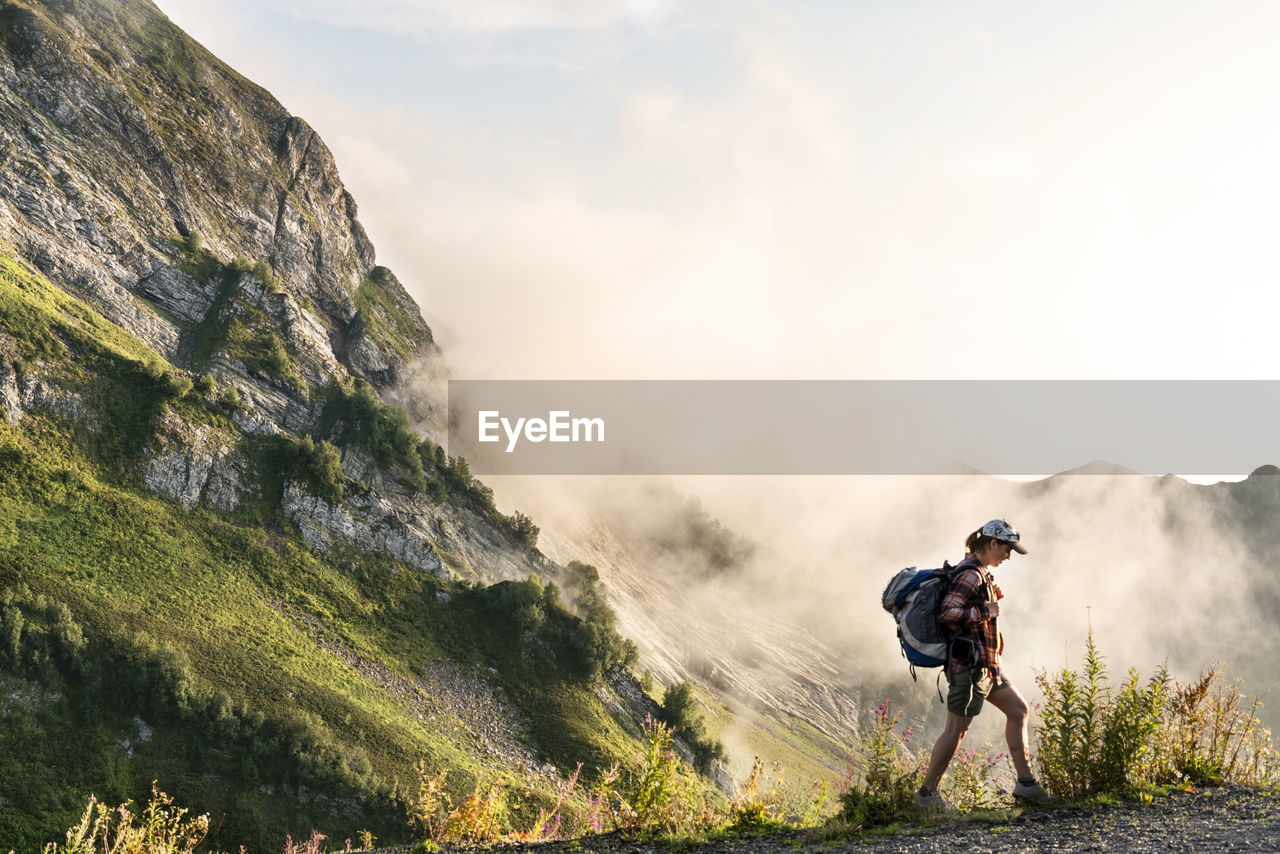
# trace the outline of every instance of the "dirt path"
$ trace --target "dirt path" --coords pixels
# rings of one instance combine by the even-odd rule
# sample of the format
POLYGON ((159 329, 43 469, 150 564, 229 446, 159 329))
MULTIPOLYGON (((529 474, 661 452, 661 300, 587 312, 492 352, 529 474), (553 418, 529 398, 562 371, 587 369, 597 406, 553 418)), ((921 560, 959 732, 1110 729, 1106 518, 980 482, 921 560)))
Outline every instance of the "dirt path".
MULTIPOLYGON (((791 851, 832 852, 881 852, 897 854, 961 854, 985 852, 1195 852, 1224 851, 1280 852, 1280 795, 1224 787, 1195 794, 1181 793, 1157 800, 1152 804, 1114 807, 1030 809, 1008 823, 994 824, 957 821, 930 828, 913 829, 891 836, 867 837, 838 844, 807 843, 801 831, 753 840, 737 840, 680 848, 680 854, 774 854, 791 851)), ((524 847, 548 854, 649 854, 666 850, 652 843, 625 842, 611 835, 566 842, 524 847)))

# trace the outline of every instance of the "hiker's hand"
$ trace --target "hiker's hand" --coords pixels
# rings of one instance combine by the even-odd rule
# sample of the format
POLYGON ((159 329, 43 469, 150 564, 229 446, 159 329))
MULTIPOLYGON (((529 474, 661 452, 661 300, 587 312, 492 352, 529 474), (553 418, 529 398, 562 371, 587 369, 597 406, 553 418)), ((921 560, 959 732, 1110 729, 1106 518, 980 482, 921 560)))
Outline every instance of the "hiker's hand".
POLYGON ((994 618, 998 616, 1000 609, 999 603, 994 601, 986 603, 988 616, 990 618, 994 618))

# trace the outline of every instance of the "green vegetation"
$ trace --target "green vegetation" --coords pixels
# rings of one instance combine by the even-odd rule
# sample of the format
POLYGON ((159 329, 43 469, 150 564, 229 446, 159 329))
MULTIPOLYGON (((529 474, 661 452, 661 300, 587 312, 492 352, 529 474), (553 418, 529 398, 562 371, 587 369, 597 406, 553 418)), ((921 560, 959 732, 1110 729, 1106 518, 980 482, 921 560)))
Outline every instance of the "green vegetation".
POLYGON ((188 809, 173 806, 173 799, 157 788, 153 782, 150 800, 140 815, 134 813, 132 801, 128 801, 113 809, 91 796, 80 822, 66 833, 64 844, 48 843, 44 854, 190 854, 204 839, 208 831, 208 815, 187 818, 188 809))
POLYGON ((1164 666, 1145 682, 1135 668, 1119 686, 1112 686, 1090 630, 1087 636, 1083 671, 1079 673, 1066 668, 1056 674, 1038 673, 1037 680, 1046 699, 1036 731, 1041 778, 1045 789, 1061 797, 1075 799, 1092 796, 1132 795, 1153 787, 1172 785, 1215 785, 1227 782, 1248 785, 1273 785, 1280 781, 1280 757, 1275 752, 1270 731, 1256 718, 1261 701, 1243 696, 1238 683, 1226 683, 1221 665, 1214 666, 1191 684, 1172 680, 1164 666))
POLYGON ((242 298, 240 282, 244 274, 251 274, 269 295, 280 294, 280 280, 266 261, 260 260, 254 263, 238 258, 224 265, 204 247, 199 233, 191 232, 186 238, 172 237, 172 242, 180 251, 178 267, 201 283, 217 282, 218 292, 203 322, 192 331, 188 356, 192 365, 198 369, 207 368, 214 353, 221 351, 238 360, 250 371, 285 382, 300 391, 306 391, 308 386, 296 370, 296 354, 279 334, 280 320, 261 305, 249 303, 242 298))
POLYGON ((372 385, 358 377, 348 388, 334 380, 321 394, 322 413, 318 423, 319 434, 342 446, 359 445, 369 452, 378 466, 385 470, 398 469, 406 486, 422 491, 427 490, 428 484, 419 447, 421 440, 410 428, 408 415, 402 408, 383 404, 372 385))
POLYGON ((410 824, 426 843, 486 843, 501 840, 531 842, 569 838, 616 829, 632 836, 662 833, 689 835, 702 832, 711 824, 721 821, 703 784, 672 752, 672 732, 668 726, 647 719, 643 727, 643 752, 626 763, 611 766, 585 796, 576 791, 580 775, 576 772, 563 783, 554 801, 524 825, 509 811, 509 802, 500 783, 478 784, 471 794, 456 804, 443 788, 443 775, 429 773, 424 765, 417 768, 418 779, 406 809, 410 824))
POLYGON ((162 358, 97 313, 0 252, 0 326, 13 337, 18 351, 17 368, 20 372, 34 371, 39 366, 41 376, 58 383, 49 393, 57 402, 53 407, 69 414, 80 413, 72 430, 78 443, 90 449, 96 462, 123 478, 153 432, 154 418, 168 407, 217 423, 217 413, 205 413, 199 403, 190 399, 194 381, 171 368, 162 358))
POLYGON ((203 284, 223 274, 225 268, 212 253, 203 246, 203 239, 199 233, 193 231, 184 236, 172 234, 169 238, 174 247, 179 250, 178 267, 198 282, 203 284))
POLYGON ((88 371, 112 366, 111 362, 126 362, 158 375, 169 367, 165 361, 136 339, 82 303, 27 269, 11 256, 0 252, 0 326, 16 337, 19 348, 19 368, 28 367, 39 361, 75 359, 88 371))
MULTIPOLYGON (((1112 687, 1090 630, 1081 673, 1066 668, 1055 674, 1040 673, 1037 680, 1046 698, 1035 726, 1037 748, 1032 762, 1045 789, 1066 802, 1110 803, 1122 798, 1149 801, 1154 794, 1197 785, 1232 784, 1265 787, 1280 785, 1280 762, 1269 731, 1257 721, 1258 701, 1245 698, 1237 684, 1224 683, 1221 668, 1213 668, 1188 685, 1171 679, 1163 666, 1147 681, 1134 669, 1117 689, 1112 687)), ((846 835, 925 817, 912 801, 928 762, 928 745, 911 746, 913 728, 899 729, 899 716, 885 704, 881 705, 852 752, 848 790, 840 798, 841 808, 833 823, 846 835)), ((1011 779, 1004 754, 989 755, 987 749, 972 751, 961 748, 953 760, 940 790, 946 802, 960 812, 999 816, 1010 804, 1011 779)))
POLYGON ((344 472, 341 465, 341 455, 335 446, 324 440, 317 442, 309 435, 297 440, 282 434, 262 440, 261 467, 270 473, 271 487, 265 490, 269 512, 278 506, 285 482, 290 480, 301 482, 310 493, 335 504, 341 502, 344 492, 344 472))
POLYGON ((637 651, 634 643, 621 637, 616 630, 616 614, 608 606, 596 567, 573 560, 566 568, 565 588, 582 620, 577 628, 578 638, 577 643, 584 657, 582 665, 586 675, 602 675, 616 667, 632 667, 636 661, 637 651))
MULTIPOLYGON (((489 677, 529 717, 532 739, 545 759, 565 768, 582 761, 592 777, 629 752, 630 740, 596 700, 591 685, 597 659, 586 624, 558 604, 557 588, 532 581, 474 587, 423 576, 378 558, 362 558, 355 575, 318 560, 291 536, 232 525, 209 513, 186 514, 172 504, 99 481, 82 450, 50 424, 29 432, 0 426, 0 549, 9 556, 0 578, 10 589, 0 625, 0 677, 18 694, 34 692, 32 712, 0 719, 0 823, 14 843, 40 844, 89 790, 116 799, 138 797, 150 779, 216 818, 216 838, 228 843, 274 844, 286 832, 351 833, 332 804, 355 798, 365 824, 388 842, 403 836, 397 799, 417 759, 449 769, 448 785, 457 795, 473 787, 480 773, 466 728, 446 715, 429 724, 321 642, 335 638, 410 684, 418 677, 409 663, 446 656, 489 677), (301 810, 288 793, 299 787, 330 794, 301 810), (138 741, 136 716, 155 732, 151 742, 138 741), (120 753, 122 738, 132 741, 135 758, 125 762, 120 753), (300 629, 308 620, 324 626, 323 635, 300 629)), ((511 787, 532 810, 541 797, 515 777, 511 787)))
POLYGON ((694 754, 695 765, 701 772, 708 773, 715 762, 723 762, 727 757, 722 743, 706 736, 704 723, 695 710, 696 699, 691 685, 687 681, 670 685, 665 691, 660 712, 661 719, 672 726, 687 742, 694 754))
POLYGON ((391 271, 378 265, 364 280, 353 296, 357 311, 352 331, 362 331, 388 346, 405 360, 411 360, 421 355, 423 350, 430 342, 424 335, 424 325, 416 306, 409 299, 391 271))
POLYGON ((348 386, 333 381, 322 393, 323 408, 318 427, 319 434, 342 447, 356 445, 367 449, 380 469, 394 473, 403 487, 431 497, 436 501, 449 500, 468 506, 509 535, 512 541, 530 550, 535 549, 539 530, 530 517, 518 511, 508 517, 495 507, 492 489, 472 477, 466 459, 448 457, 443 448, 419 436, 411 429, 407 412, 400 407, 382 403, 373 387, 365 379, 357 378, 348 386))
MULTIPOLYGON (((114 802, 144 798, 152 781, 209 816, 213 844, 273 848, 286 833, 352 836, 360 825, 389 844, 405 838, 404 805, 416 761, 444 774, 445 791, 460 804, 483 778, 501 782, 513 821, 526 821, 555 802, 552 793, 531 788, 523 766, 480 765, 470 725, 432 698, 425 668, 445 658, 513 703, 528 720, 530 745, 539 758, 597 779, 634 750, 634 740, 599 702, 596 677, 632 658, 594 584, 585 620, 560 602, 558 588, 535 580, 482 587, 426 576, 384 557, 349 553, 322 560, 268 507, 231 516, 188 511, 139 489, 137 463, 166 407, 191 422, 230 426, 224 409, 238 404, 210 378, 179 373, 144 346, 12 259, 0 255, 0 320, 8 359, 47 386, 47 404, 31 408, 18 426, 0 423, 0 587, 0 733, 0 831, 7 844, 29 850, 76 823, 89 792, 114 802)), ((323 438, 277 436, 243 440, 240 450, 260 470, 264 501, 276 500, 288 479, 331 501, 342 501, 344 482, 337 446, 323 438)), ((393 440, 407 430, 402 415, 365 397, 354 412, 389 419, 393 440)), ((450 487, 483 496, 462 462, 446 461, 450 487)), ((436 450, 416 441, 405 446, 415 455, 436 450)))

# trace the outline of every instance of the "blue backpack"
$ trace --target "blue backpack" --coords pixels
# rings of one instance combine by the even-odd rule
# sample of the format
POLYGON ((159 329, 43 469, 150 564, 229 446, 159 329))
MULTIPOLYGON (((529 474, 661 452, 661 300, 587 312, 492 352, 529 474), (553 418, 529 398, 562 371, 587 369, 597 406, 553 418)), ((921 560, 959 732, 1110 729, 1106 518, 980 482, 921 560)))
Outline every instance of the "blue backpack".
POLYGON ((951 636, 938 622, 940 606, 949 589, 956 568, 944 561, 943 568, 922 570, 912 567, 901 570, 889 582, 882 596, 882 605, 895 619, 903 656, 909 661, 911 673, 914 681, 917 667, 931 668, 944 666, 947 661, 951 636))

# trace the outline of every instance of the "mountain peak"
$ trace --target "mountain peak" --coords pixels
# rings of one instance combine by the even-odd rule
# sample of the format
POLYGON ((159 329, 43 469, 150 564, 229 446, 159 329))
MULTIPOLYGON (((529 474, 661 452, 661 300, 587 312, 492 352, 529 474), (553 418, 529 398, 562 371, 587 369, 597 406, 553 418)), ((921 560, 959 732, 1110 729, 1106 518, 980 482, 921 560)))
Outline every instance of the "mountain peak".
POLYGON ((1059 475, 1136 475, 1138 472, 1118 464, 1095 459, 1081 466, 1057 473, 1059 475))
MULTIPOLYGON (((434 352, 432 333, 398 279, 381 268, 328 148, 309 125, 189 38, 148 0, 106 3, 23 0, 4 6, 0 26, 0 239, 51 279, 71 287, 104 314, 180 366, 188 367, 190 344, 214 318, 222 283, 207 276, 214 268, 191 264, 193 247, 224 264, 237 260, 264 265, 292 315, 311 314, 338 364, 381 389, 404 378, 410 364, 434 352)), ((287 320, 279 336, 287 347, 295 343, 287 320)))

